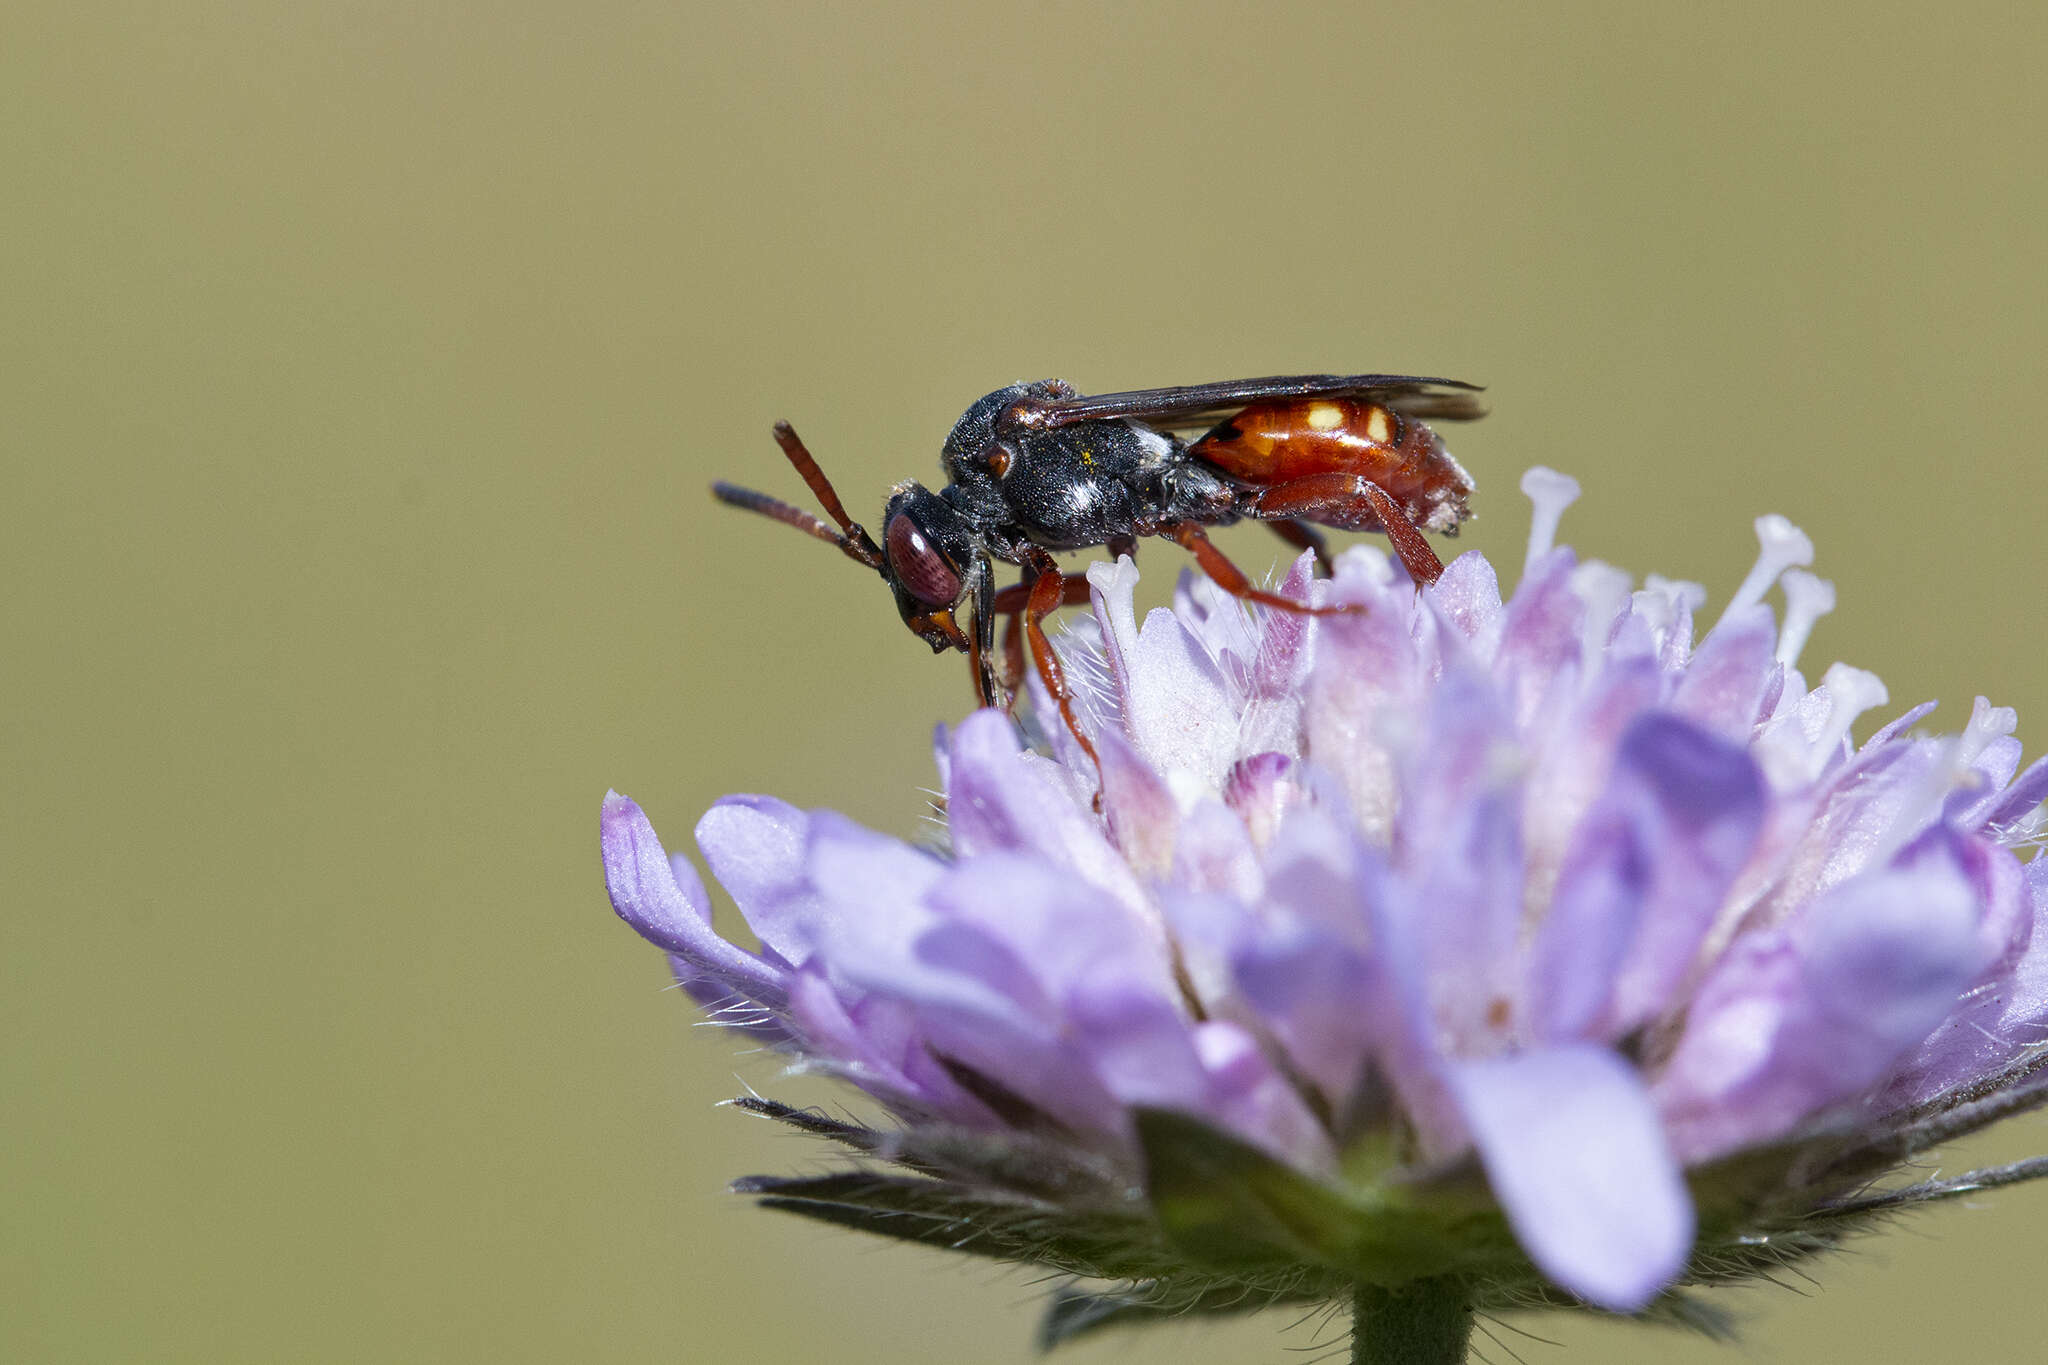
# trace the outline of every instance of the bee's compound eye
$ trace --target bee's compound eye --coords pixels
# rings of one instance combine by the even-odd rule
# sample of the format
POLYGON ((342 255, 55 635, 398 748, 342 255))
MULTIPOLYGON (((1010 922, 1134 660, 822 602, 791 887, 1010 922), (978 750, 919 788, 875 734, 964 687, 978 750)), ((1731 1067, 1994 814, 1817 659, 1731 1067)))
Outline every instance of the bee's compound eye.
POLYGON ((961 581, 957 572, 927 539, 907 514, 899 513, 890 520, 885 533, 886 552, 891 570, 897 581, 917 600, 933 607, 947 607, 957 602, 961 594, 961 581))

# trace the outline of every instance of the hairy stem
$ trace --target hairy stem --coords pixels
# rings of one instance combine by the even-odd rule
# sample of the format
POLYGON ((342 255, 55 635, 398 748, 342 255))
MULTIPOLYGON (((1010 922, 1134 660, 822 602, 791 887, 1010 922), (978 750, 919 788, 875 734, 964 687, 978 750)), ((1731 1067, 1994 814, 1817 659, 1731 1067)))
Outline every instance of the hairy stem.
POLYGON ((1473 1324, 1472 1311, 1463 1286, 1451 1279, 1431 1279, 1408 1285, 1397 1291, 1361 1284, 1354 1293, 1352 1365, 1463 1365, 1473 1324))

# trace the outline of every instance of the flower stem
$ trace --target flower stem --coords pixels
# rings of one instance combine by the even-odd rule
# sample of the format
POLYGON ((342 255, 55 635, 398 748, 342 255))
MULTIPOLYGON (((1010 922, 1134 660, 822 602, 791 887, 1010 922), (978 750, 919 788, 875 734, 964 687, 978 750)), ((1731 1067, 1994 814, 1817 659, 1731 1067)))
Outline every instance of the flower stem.
POLYGON ((1473 1324, 1472 1312, 1463 1286, 1451 1279, 1424 1280, 1395 1291, 1361 1284, 1354 1293, 1352 1365, 1463 1365, 1473 1324))

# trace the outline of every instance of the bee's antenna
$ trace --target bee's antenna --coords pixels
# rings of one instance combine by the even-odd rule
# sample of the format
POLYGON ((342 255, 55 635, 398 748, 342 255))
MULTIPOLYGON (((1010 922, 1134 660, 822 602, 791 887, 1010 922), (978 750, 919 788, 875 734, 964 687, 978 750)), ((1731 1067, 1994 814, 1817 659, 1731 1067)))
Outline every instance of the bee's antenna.
POLYGON ((792 526, 815 537, 846 548, 847 538, 810 513, 766 494, 719 480, 711 486, 714 497, 724 503, 758 513, 792 526))
POLYGON ((837 546, 847 556, 868 567, 879 569, 884 565, 884 554, 861 525, 851 520, 832 485, 788 422, 777 422, 774 434, 785 455, 842 531, 836 531, 812 514, 762 493, 723 482, 714 483, 712 492, 719 501, 770 517, 837 546))
MULTIPOLYGON (((786 421, 778 421, 774 427, 774 436, 785 455, 832 519, 844 530, 849 538, 875 548, 865 531, 852 521, 832 485, 791 425, 786 421)), ((878 563, 881 554, 877 548, 876 553, 878 563)))

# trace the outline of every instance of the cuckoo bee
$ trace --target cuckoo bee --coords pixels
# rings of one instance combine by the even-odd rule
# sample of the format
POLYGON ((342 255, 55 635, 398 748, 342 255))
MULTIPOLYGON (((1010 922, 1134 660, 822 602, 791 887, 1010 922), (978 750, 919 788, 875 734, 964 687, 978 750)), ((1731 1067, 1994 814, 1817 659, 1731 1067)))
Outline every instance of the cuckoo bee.
POLYGON ((981 705, 1008 705, 1023 674, 1025 647, 1071 731, 1091 755, 1043 622, 1058 607, 1086 600, 1086 579, 1063 575, 1052 554, 1094 547, 1132 554, 1139 537, 1166 537, 1190 552, 1201 569, 1232 595, 1284 611, 1319 614, 1348 608, 1314 607, 1260 589, 1208 539, 1204 529, 1248 519, 1267 523, 1296 547, 1324 549, 1317 526, 1384 533, 1417 585, 1434 582, 1444 567, 1421 532, 1452 534, 1466 517, 1473 482, 1427 423, 1483 416, 1478 387, 1447 379, 1372 374, 1269 377, 1089 396, 1058 380, 1012 384, 976 400, 955 424, 940 453, 947 484, 935 492, 911 480, 896 485, 883 508, 880 543, 849 516, 832 485, 788 422, 776 424, 775 439, 833 523, 764 494, 720 481, 712 489, 718 499, 786 523, 832 544, 885 579, 907 627, 937 651, 967 652, 981 705), (998 588, 996 562, 1021 566, 1021 581, 998 588), (1000 656, 994 631, 999 617, 1007 621, 1000 656))

